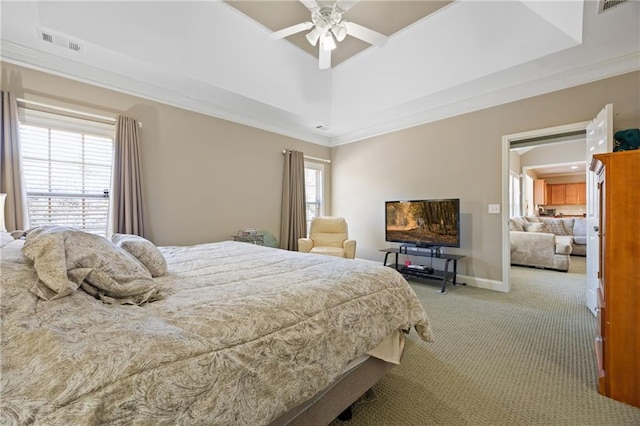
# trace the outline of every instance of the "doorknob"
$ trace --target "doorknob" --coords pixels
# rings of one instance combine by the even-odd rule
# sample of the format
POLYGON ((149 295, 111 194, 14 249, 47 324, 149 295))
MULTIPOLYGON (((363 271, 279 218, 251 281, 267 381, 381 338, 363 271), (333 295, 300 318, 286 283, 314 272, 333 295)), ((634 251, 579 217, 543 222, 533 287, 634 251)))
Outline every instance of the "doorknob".
POLYGON ((593 228, 595 232, 598 232, 599 230, 599 226, 595 225, 593 228))

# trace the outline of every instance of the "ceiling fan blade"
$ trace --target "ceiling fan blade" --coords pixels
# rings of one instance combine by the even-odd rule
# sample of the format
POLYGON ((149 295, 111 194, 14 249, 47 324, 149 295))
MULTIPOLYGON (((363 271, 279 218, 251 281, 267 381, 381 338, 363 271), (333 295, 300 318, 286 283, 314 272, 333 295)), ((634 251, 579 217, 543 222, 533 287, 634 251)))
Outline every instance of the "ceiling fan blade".
POLYGON ((269 34, 264 39, 270 40, 274 40, 284 38, 297 33, 310 29, 314 26, 312 22, 303 22, 305 23, 300 23, 269 34))
POLYGON ((315 9, 320 7, 317 1, 318 0, 299 0, 305 7, 311 11, 312 11, 315 9))
POLYGON ((336 3, 337 8, 340 10, 340 13, 344 13, 353 7, 360 0, 338 0, 336 3))
POLYGON ((347 30, 347 34, 362 40, 373 45, 381 46, 387 42, 387 36, 375 31, 355 23, 351 22, 343 22, 346 26, 347 30))
POLYGON ((319 69, 327 69, 331 67, 331 50, 324 50, 320 44, 319 51, 319 69))

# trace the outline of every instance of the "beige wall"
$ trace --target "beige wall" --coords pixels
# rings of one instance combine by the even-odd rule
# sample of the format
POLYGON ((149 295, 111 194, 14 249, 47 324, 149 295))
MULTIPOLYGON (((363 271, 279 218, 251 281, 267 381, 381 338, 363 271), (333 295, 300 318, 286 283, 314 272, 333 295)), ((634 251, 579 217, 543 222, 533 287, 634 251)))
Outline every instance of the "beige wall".
POLYGON ((357 256, 382 262, 383 256, 378 250, 392 245, 384 241, 384 200, 442 198, 456 197, 461 199, 462 224, 461 228, 462 248, 447 250, 468 256, 459 266, 459 272, 489 282, 502 280, 502 215, 488 214, 488 204, 502 202, 502 136, 532 130, 591 120, 608 102, 614 105, 614 128, 620 129, 640 126, 640 73, 636 72, 467 114, 337 147, 332 150, 334 187, 332 191, 333 213, 348 218, 351 237, 358 240, 357 256))
MULTIPOLYGON (((19 97, 38 95, 57 101, 64 101, 82 108, 96 109, 113 114, 124 114, 135 118, 144 123, 141 135, 146 218, 151 240, 161 245, 181 245, 229 239, 241 227, 252 227, 271 232, 279 240, 281 194, 283 159, 282 150, 286 148, 303 151, 307 155, 320 158, 330 158, 329 148, 260 130, 177 108, 2 62, 2 88, 10 90, 19 97)), ((325 170, 330 176, 330 166, 325 170)))
POLYGON ((327 212, 348 218, 351 237, 358 240, 357 257, 379 261, 383 258, 379 250, 390 245, 384 241, 384 200, 460 197, 462 212, 462 248, 448 250, 469 256, 459 267, 459 272, 479 280, 501 281, 501 215, 487 213, 488 203, 501 203, 501 139, 502 135, 590 120, 607 103, 614 103, 616 129, 640 127, 640 72, 633 73, 404 130, 331 149, 158 103, 2 62, 2 88, 10 90, 18 96, 36 95, 108 113, 129 115, 143 122, 142 145, 146 216, 151 238, 159 245, 187 244, 228 239, 241 227, 256 227, 279 236, 282 163, 281 149, 292 148, 318 158, 333 158, 327 169, 327 212))

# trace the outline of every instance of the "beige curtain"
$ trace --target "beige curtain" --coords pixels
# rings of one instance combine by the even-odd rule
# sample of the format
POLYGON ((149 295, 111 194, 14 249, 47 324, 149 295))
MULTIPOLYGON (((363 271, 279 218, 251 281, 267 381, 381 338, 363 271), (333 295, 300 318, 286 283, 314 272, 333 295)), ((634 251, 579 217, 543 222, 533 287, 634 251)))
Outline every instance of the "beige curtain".
POLYGON ((284 155, 284 167, 282 197, 282 209, 280 243, 280 248, 289 250, 296 251, 298 247, 298 239, 306 237, 305 189, 304 174, 304 153, 296 151, 287 151, 284 155))
POLYGON ((143 199, 140 152, 139 147, 138 122, 131 117, 118 116, 116 123, 116 129, 114 143, 114 155, 112 185, 112 191, 113 233, 133 234, 145 237, 145 231, 143 215, 143 199))
POLYGON ((8 92, 2 91, 1 118, 0 167, 0 193, 6 193, 5 206, 5 226, 8 231, 28 229, 29 223, 25 182, 22 169, 22 160, 19 137, 18 109, 15 95, 8 92))

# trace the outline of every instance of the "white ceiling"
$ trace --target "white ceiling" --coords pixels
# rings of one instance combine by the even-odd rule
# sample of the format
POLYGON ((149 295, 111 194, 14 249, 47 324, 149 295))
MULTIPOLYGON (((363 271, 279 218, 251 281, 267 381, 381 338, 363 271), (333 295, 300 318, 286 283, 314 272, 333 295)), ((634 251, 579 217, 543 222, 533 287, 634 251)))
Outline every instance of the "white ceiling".
MULTIPOLYGON (((73 1, 1 1, 1 60, 34 68, 323 145, 334 146, 412 126, 640 69, 640 1, 630 1, 599 15, 597 1, 516 1, 458 0, 390 36, 385 46, 365 49, 329 70, 319 70, 316 58, 286 40, 265 41, 270 30, 222 1, 129 1, 119 2, 73 1), (38 29, 81 44, 80 53, 39 40, 38 29)), ((278 14, 278 2, 263 4, 278 14)), ((374 18, 367 24, 376 30, 374 18)), ((356 5, 362 11, 367 3, 356 5)))
POLYGON ((561 176, 579 176, 585 180, 586 180, 586 163, 584 162, 559 163, 561 164, 548 165, 537 167, 528 167, 527 170, 533 170, 539 178, 545 178, 561 176))

